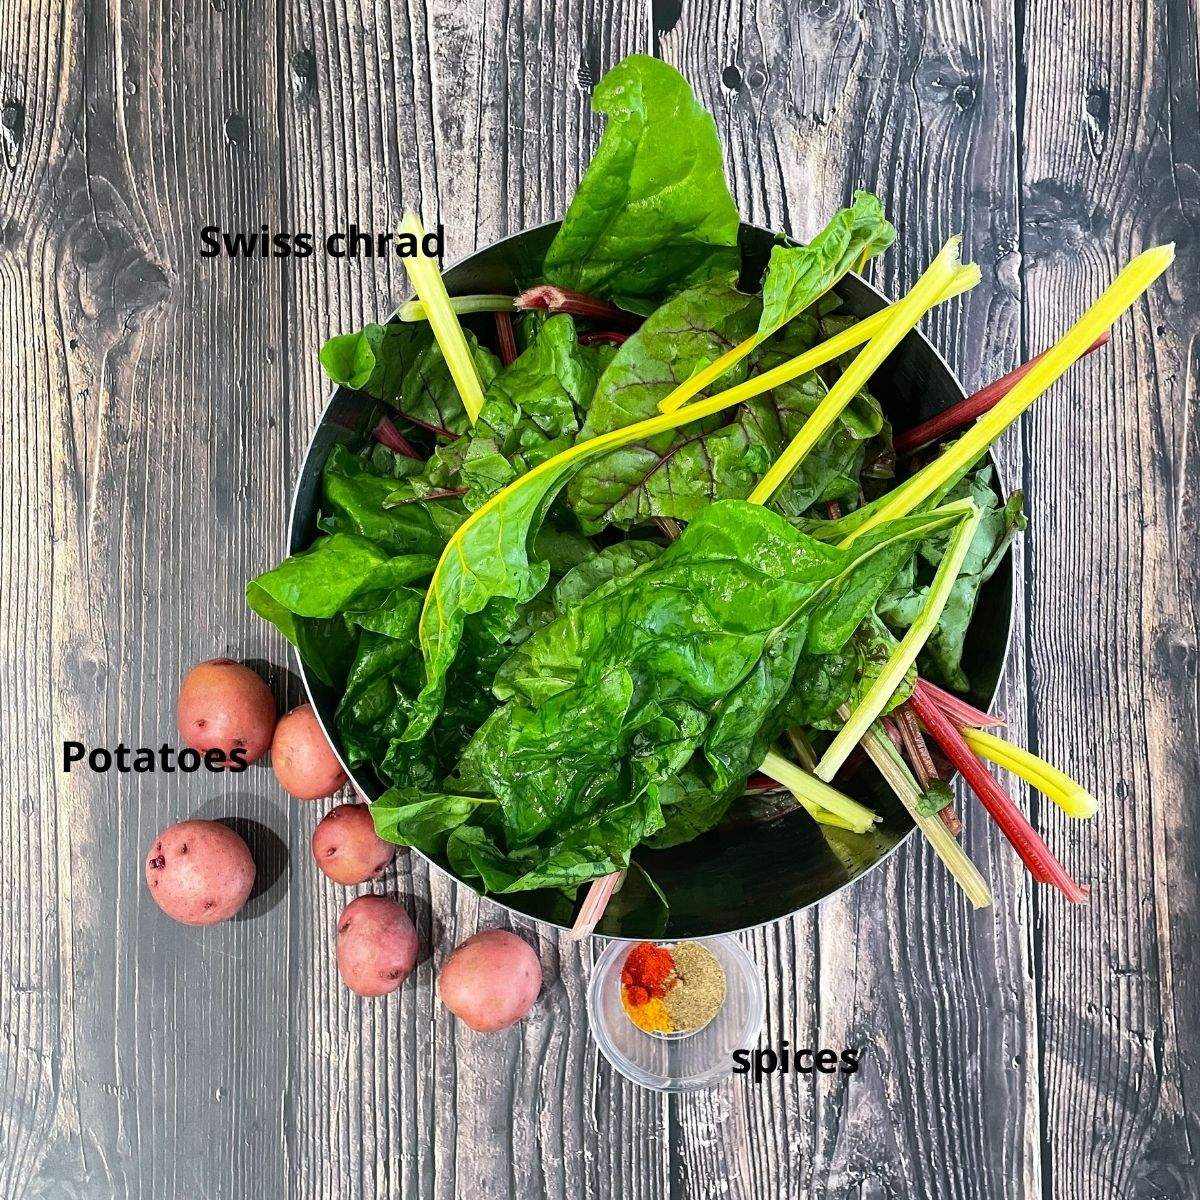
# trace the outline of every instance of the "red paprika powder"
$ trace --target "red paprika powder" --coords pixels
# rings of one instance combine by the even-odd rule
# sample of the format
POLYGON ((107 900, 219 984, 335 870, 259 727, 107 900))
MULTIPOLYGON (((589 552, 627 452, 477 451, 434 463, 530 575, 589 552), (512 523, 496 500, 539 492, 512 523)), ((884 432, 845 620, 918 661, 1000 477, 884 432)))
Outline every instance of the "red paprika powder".
POLYGON ((633 947, 626 957, 622 970, 623 1000, 626 1010, 635 1021, 644 1028, 666 1028, 661 1006, 656 1004, 651 1011, 638 1013, 653 1001, 660 1001, 675 981, 675 969, 673 957, 668 950, 648 942, 640 942, 633 947))

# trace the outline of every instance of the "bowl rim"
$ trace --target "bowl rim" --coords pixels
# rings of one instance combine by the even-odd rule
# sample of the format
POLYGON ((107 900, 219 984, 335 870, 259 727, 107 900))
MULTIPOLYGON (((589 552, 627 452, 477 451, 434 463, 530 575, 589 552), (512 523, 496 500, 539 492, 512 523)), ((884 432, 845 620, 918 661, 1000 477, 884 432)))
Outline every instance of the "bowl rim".
MULTIPOLYGON (((825 904, 881 867, 917 833, 915 823, 861 873, 843 881, 819 899, 766 920, 694 937, 730 937, 759 930, 825 904)), ((549 918, 534 916, 507 904, 499 897, 478 891, 413 846, 408 852, 419 855, 433 871, 504 913, 508 921, 521 921, 570 933, 571 927, 549 918)), ((292 493, 287 526, 287 547, 290 554, 296 528, 301 495, 310 459, 342 386, 334 386, 307 440, 292 493)), ((296 647, 290 646, 290 654, 296 663, 306 698, 358 799, 370 803, 370 798, 344 759, 332 731, 327 727, 311 685, 308 671, 296 647)), ((562 216, 512 233, 461 256, 441 268, 443 275, 507 244, 560 226, 562 216)), ((1009 601, 1003 654, 989 704, 993 704, 1005 681, 1010 662, 1014 624, 1015 590, 1009 601)), ((961 380, 939 350, 917 325, 906 336, 915 335, 963 399, 967 394, 961 380)), ((985 457, 995 473, 996 485, 1003 500, 1012 494, 1012 480, 989 446, 985 457)), ((886 306, 893 303, 886 294, 855 271, 845 273, 886 306)), ((772 237, 790 237, 788 233, 743 221, 739 225, 739 239, 746 230, 772 237)), ((631 943, 649 939, 596 931, 588 936, 608 942, 631 943)), ((413 296, 409 287, 384 323, 397 322, 399 308, 413 296)), ((962 779, 957 770, 948 781, 952 789, 962 779)), ((1006 559, 1012 556, 1011 544, 1005 553, 1006 559)))

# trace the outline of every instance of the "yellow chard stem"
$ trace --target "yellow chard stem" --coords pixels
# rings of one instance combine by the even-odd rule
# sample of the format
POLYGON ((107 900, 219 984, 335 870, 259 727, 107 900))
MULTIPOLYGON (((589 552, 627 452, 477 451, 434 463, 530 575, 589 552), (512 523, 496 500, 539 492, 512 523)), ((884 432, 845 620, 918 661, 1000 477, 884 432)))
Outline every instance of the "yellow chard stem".
POLYGON ((998 766, 1011 771, 1055 802, 1069 816, 1080 819, 1090 819, 1098 810, 1098 800, 1063 772, 1023 748, 1016 746, 982 730, 961 729, 962 736, 976 753, 998 766))
POLYGON ((873 811, 834 789, 826 783, 798 767, 772 749, 767 753, 759 769, 766 775, 786 787, 818 822, 833 825, 858 833, 868 832, 880 819, 873 811))
MULTIPOLYGON (((818 368, 865 343, 888 322, 896 305, 890 305, 793 359, 728 391, 730 395, 745 389, 738 397, 738 403, 818 368)), ((756 333, 730 350, 713 363, 679 385, 659 405, 660 411, 667 413, 677 411, 765 340, 756 333)), ((978 273, 974 268, 962 267, 936 303, 941 303, 970 289, 978 280, 978 273)))
POLYGON ((766 503, 790 476, 813 447, 833 424, 849 402, 865 385, 875 371, 928 310, 936 305, 961 271, 968 271, 974 283, 979 279, 978 267, 962 267, 959 260, 960 237, 953 237, 947 242, 907 296, 887 310, 888 318, 833 386, 790 444, 751 493, 749 499, 754 502, 766 503))
POLYGON ((1168 244, 1145 251, 1129 263, 1091 307, 1050 350, 1038 359, 1030 370, 992 410, 985 414, 938 458, 892 491, 883 505, 841 543, 843 547, 879 524, 907 515, 936 492, 946 481, 973 461, 1082 355, 1123 315, 1174 260, 1174 245, 1168 244))
POLYGON ((983 514, 970 500, 962 500, 935 511, 941 512, 962 511, 961 519, 940 562, 919 614, 865 695, 851 713, 818 763, 814 773, 819 779, 831 780, 855 746, 882 713, 935 628, 948 600, 983 514))
POLYGON ((399 230, 416 238, 417 254, 407 262, 408 275, 418 298, 423 304, 428 322, 444 357, 465 409, 472 423, 476 421, 483 406, 483 391, 471 351, 452 305, 436 261, 423 251, 424 228, 416 212, 406 211, 400 225, 399 230))
MULTIPOLYGON (((975 908, 988 907, 993 901, 987 884, 955 838, 937 816, 926 816, 920 812, 921 789, 903 759, 879 724, 875 723, 863 735, 861 745, 907 810, 916 825, 920 829, 975 908)), ((840 715, 845 719, 851 715, 847 706, 841 706, 840 715)))

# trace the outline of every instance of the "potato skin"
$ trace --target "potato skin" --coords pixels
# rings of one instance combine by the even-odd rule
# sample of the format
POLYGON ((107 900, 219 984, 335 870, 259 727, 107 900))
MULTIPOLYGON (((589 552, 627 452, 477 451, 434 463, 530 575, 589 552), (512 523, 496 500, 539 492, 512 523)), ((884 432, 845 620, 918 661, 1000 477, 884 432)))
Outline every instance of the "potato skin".
POLYGON ((312 854, 317 865, 326 876, 337 883, 347 885, 365 882, 380 875, 394 858, 397 847, 377 836, 368 805, 349 802, 332 808, 317 825, 311 839, 312 854))
POLYGON ((352 992, 365 997, 382 996, 399 988, 411 972, 416 960, 418 940, 415 928, 405 908, 393 898, 377 895, 365 895, 354 899, 343 911, 337 925, 337 960, 339 973, 344 983, 352 992))
POLYGON ((332 796, 346 783, 347 778, 319 723, 311 705, 305 703, 279 719, 271 744, 272 766, 280 785, 296 799, 315 800, 332 796))
POLYGON ((473 935, 454 950, 442 967, 438 981, 438 996, 450 1011, 474 1030, 487 1033, 501 1031, 524 1018, 538 998, 542 984, 542 972, 536 952, 522 939, 507 930, 488 930, 473 935))
POLYGON ((251 763, 262 757, 270 746, 276 723, 277 710, 271 691, 263 679, 247 666, 226 658, 219 658, 200 663, 191 669, 182 681, 178 701, 177 716, 179 732, 187 744, 198 751, 221 749, 228 756, 237 748, 244 750, 245 762, 251 763))
POLYGON ((184 924, 200 926, 215 924, 229 919, 241 909, 251 893, 256 875, 256 867, 246 842, 233 830, 217 821, 188 820, 167 828, 158 835, 148 853, 145 864, 145 876, 152 898, 169 917, 184 924))

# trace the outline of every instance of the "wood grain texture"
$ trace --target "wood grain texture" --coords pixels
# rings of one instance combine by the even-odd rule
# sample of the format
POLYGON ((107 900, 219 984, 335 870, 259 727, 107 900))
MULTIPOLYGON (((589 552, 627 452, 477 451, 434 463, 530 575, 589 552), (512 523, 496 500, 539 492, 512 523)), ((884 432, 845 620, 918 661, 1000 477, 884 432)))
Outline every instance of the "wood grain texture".
POLYGON ((1026 84, 1023 111, 1022 229, 1025 343, 1045 345, 1064 313, 1077 313, 1129 258, 1151 243, 1175 240, 1180 254, 1168 278, 1116 328, 1106 360, 1089 364, 1034 412, 1025 426, 1025 482, 1035 516, 1028 575, 1030 615, 1026 645, 1034 746, 1109 795, 1114 817, 1084 834, 1042 803, 1034 810, 1072 870, 1094 888, 1087 912, 1076 916, 1041 896, 1035 898, 1035 964, 1042 1025, 1038 1067, 1044 1099, 1044 1172, 1052 1194, 1076 1197, 1199 1195, 1200 1169, 1197 1050, 1200 1044, 1196 941, 1198 843, 1192 810, 1200 763, 1196 741, 1195 356, 1200 317, 1193 286, 1200 263, 1200 142, 1197 138, 1197 32, 1194 6, 1156 4, 1101 11, 1085 8, 1064 28, 1051 4, 1028 6, 1022 37, 1026 84))
MULTIPOLYGON (((0 7, 0 364, 5 534, 0 540, 0 720, 6 733, 0 871, 0 1197, 242 1200, 246 1197, 742 1197, 1184 1198, 1198 1195, 1200 843, 1187 811, 1200 782, 1197 700, 1195 389, 1199 196, 1195 16, 1188 6, 967 2, 468 0, 216 0, 16 1, 0 7), (855 185, 878 189, 901 232, 876 281, 892 294, 909 285, 946 236, 961 229, 984 283, 925 325, 969 386, 985 382, 1044 345, 1131 253, 1174 237, 1181 255, 1170 282, 1005 443, 1002 463, 1032 502, 1017 627, 1003 699, 1015 734, 1094 785, 1110 815, 1081 827, 1030 799, 1035 820, 1094 896, 1082 913, 1033 887, 969 801, 967 845, 998 893, 992 913, 968 913, 928 851, 914 844, 820 910, 745 936, 768 981, 768 1043, 862 1046, 865 1068, 846 1082, 791 1076, 670 1100, 628 1086, 601 1063, 585 1032, 584 987, 593 952, 522 925, 539 947, 549 984, 535 1015, 510 1035, 489 1040, 454 1025, 432 994, 445 950, 502 914, 404 856, 386 886, 412 900, 428 958, 392 1001, 363 1003, 341 989, 329 948, 346 892, 314 877, 307 848, 315 811, 285 802, 265 768, 237 779, 61 774, 58 744, 170 741, 176 682, 191 662, 220 653, 282 664, 285 647, 243 610, 241 583, 280 553, 291 486, 326 395, 314 352, 329 333, 386 315, 405 288, 396 260, 236 264, 197 256, 199 227, 388 228, 406 204, 447 225, 449 258, 561 212, 600 132, 586 93, 629 50, 658 53, 685 70, 718 118, 736 196, 749 219, 809 234, 855 185), (145 901, 140 860, 158 828, 189 815, 239 815, 267 876, 245 919, 204 932, 173 927, 145 901)), ((281 703, 296 700, 295 680, 272 673, 281 703)))

